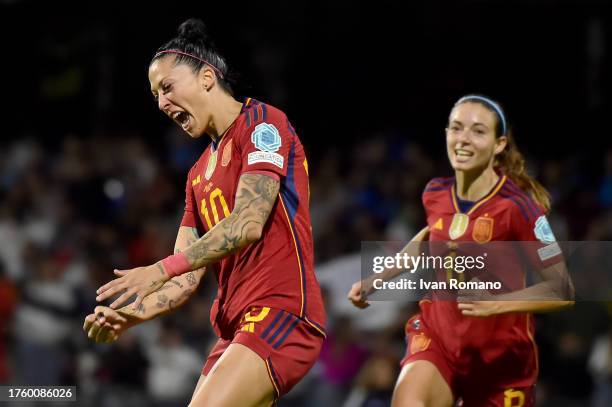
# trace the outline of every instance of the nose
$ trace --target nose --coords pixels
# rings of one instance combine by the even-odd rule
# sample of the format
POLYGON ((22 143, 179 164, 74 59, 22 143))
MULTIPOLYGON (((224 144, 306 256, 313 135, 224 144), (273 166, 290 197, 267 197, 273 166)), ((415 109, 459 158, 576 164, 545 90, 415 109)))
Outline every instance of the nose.
POLYGON ((158 108, 164 112, 168 113, 167 112, 169 108, 170 104, 170 103, 167 97, 161 93, 158 96, 158 108))
POLYGON ((456 141, 461 144, 468 144, 469 140, 468 133, 469 130, 468 129, 464 129, 462 130, 456 134, 456 141))

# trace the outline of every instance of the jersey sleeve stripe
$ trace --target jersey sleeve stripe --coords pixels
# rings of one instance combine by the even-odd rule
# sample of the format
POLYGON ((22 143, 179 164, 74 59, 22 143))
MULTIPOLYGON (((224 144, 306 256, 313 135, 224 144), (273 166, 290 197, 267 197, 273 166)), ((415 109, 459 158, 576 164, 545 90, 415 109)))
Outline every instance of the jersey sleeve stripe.
POLYGON ((534 218, 536 218, 541 215, 540 211, 541 212, 533 201, 531 197, 528 196, 525 192, 521 190, 515 185, 508 185, 507 187, 509 192, 511 192, 519 196, 525 202, 527 206, 534 218))
POLYGON ((508 199, 514 202, 519 208, 523 216, 528 223, 530 219, 523 205, 519 202, 518 201, 515 196, 502 192, 500 192, 500 196, 504 198, 508 199))
POLYGON ((448 187, 449 186, 454 182, 454 178, 450 177, 452 178, 435 178, 429 181, 426 186, 426 190, 428 188, 444 186, 448 187))
POLYGON ((259 106, 257 105, 252 109, 253 113, 253 124, 258 123, 259 121, 259 106))
POLYGON ((267 108, 265 103, 263 103, 261 104, 262 112, 262 121, 266 121, 267 117, 267 108))
POLYGON ((433 187, 427 188, 423 191, 426 192, 433 192, 446 190, 450 187, 448 186, 437 186, 433 187))
POLYGON ((248 129, 251 125, 251 110, 253 109, 248 109, 246 112, 246 126, 248 129))

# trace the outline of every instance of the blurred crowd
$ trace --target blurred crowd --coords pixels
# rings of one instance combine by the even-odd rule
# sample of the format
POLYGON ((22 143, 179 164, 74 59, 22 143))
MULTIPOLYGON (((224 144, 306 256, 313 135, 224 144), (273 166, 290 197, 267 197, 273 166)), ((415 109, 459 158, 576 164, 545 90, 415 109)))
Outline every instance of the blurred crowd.
MULTIPOLYGON (((18 139, 0 150, 0 384, 77 385, 79 405, 97 406, 186 405, 209 349, 215 339, 208 320, 209 309, 217 283, 208 275, 195 295, 182 309, 128 331, 113 345, 99 345, 89 341, 82 331, 83 318, 95 308, 95 289, 113 277, 112 270, 150 264, 171 253, 184 205, 184 188, 187 171, 206 145, 206 140, 194 141, 173 129, 168 129, 163 140, 152 145, 139 134, 117 134, 111 138, 69 134, 51 144, 32 138, 18 139)), ((311 157, 311 209, 318 277, 322 285, 329 315, 328 336, 319 360, 307 378, 278 404, 282 406, 382 406, 388 404, 404 350, 404 323, 416 309, 413 303, 377 302, 365 311, 354 310, 345 297, 351 284, 360 278, 360 242, 367 240, 407 240, 425 224, 420 198, 423 187, 431 177, 450 174, 443 150, 434 156, 407 134, 390 133, 373 136, 351 146, 348 151, 331 145, 324 153, 311 157)), ((538 394, 540 406, 605 406, 612 401, 612 334, 609 303, 579 302, 572 310, 537 317, 541 366, 538 394)), ((550 221, 559 240, 612 240, 612 149, 596 156, 530 160, 531 170, 552 193, 554 203, 550 221), (600 172, 595 177, 582 171, 585 161, 599 160, 600 172)))

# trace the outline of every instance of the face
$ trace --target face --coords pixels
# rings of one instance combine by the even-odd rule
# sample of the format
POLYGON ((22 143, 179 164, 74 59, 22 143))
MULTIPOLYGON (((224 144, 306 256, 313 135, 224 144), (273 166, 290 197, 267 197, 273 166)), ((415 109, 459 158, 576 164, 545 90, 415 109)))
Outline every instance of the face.
POLYGON ((448 126, 446 130, 447 148, 450 163, 455 171, 465 171, 482 170, 488 167, 492 168, 495 156, 505 149, 507 140, 505 136, 495 137, 495 129, 497 122, 496 114, 479 103, 465 102, 453 108, 450 115, 448 126))
POLYGON ((166 114, 178 125, 193 138, 199 137, 206 132, 210 118, 210 103, 207 90, 210 86, 209 82, 214 79, 208 70, 204 69, 195 74, 191 67, 185 64, 174 65, 174 56, 167 56, 156 60, 150 65, 148 75, 152 93, 158 104, 159 109, 166 114))

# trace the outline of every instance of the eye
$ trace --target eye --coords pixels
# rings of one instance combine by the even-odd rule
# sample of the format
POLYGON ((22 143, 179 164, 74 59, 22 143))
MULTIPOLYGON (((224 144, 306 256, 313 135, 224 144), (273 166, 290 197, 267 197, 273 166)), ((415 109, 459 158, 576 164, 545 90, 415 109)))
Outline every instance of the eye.
POLYGON ((450 129, 451 132, 457 132, 461 130, 461 128, 457 125, 451 125, 449 129, 450 129))
POLYGON ((167 93, 171 91, 172 86, 173 85, 165 83, 167 84, 162 85, 162 91, 165 93, 167 93))
POLYGON ((475 133, 479 135, 484 135, 485 133, 485 131, 481 129, 477 129, 476 128, 475 133))

